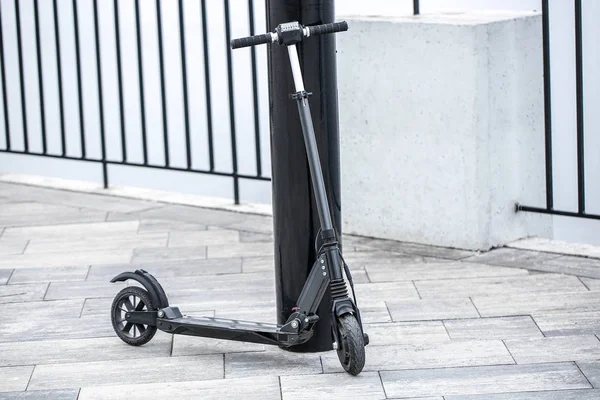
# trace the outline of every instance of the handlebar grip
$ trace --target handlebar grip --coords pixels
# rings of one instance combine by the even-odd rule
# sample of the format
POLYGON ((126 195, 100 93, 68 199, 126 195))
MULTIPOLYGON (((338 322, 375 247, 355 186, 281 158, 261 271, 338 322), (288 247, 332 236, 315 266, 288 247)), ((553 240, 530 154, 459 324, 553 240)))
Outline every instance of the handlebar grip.
POLYGON ((234 49, 253 46, 263 44, 270 43, 272 42, 272 38, 271 34, 267 33, 265 34, 257 35, 243 38, 235 39, 231 40, 230 44, 232 49, 234 49))
POLYGON ((331 23, 321 25, 309 26, 308 28, 311 36, 327 34, 338 32, 347 31, 348 29, 348 25, 346 21, 339 22, 331 23))

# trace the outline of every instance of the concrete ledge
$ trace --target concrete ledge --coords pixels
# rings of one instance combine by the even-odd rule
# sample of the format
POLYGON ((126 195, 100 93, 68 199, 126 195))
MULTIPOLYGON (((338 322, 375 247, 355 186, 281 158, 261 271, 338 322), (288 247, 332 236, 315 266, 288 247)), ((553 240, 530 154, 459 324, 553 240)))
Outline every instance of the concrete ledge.
POLYGON ((544 175, 544 131, 541 17, 535 13, 467 13, 398 18, 358 18, 349 20, 350 31, 338 37, 338 54, 342 172, 342 194, 345 232, 402 241, 475 250, 485 250, 528 236, 550 237, 552 233, 552 217, 525 213, 515 213, 514 203, 543 204, 545 196, 544 175))

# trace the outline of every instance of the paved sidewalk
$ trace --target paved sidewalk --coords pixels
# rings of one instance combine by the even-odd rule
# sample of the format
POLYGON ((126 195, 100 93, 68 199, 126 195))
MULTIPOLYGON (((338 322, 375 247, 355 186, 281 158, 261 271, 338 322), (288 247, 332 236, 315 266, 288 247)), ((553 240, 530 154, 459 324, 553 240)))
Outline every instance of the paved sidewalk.
POLYGON ((198 399, 347 399, 508 400, 600 399, 600 260, 506 248, 484 254, 359 237, 344 237, 345 257, 354 273, 358 297, 370 339, 365 370, 358 378, 344 374, 334 353, 296 354, 266 346, 158 333, 149 344, 137 348, 121 343, 112 330, 109 311, 113 296, 125 285, 107 282, 116 274, 140 266, 158 276, 173 304, 192 314, 275 322, 271 217, 0 183, 0 399, 145 399, 149 398, 198 399))

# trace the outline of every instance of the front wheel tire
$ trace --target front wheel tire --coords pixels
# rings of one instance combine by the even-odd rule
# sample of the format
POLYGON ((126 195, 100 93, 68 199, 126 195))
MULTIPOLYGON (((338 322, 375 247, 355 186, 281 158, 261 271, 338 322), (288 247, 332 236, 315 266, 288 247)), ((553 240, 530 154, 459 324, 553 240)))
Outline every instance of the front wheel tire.
POLYGON ((338 347, 337 351, 338 357, 344 370, 350 374, 356 376, 362 371, 365 363, 365 347, 363 333, 355 315, 350 314, 346 314, 337 318, 338 326, 338 347))
POLYGON ((155 309, 147 291, 138 287, 132 286, 121 290, 116 296, 113 302, 111 312, 111 318, 113 327, 118 337, 126 343, 133 346, 139 346, 147 343, 153 338, 157 330, 156 326, 151 326, 143 324, 136 324, 128 322, 125 318, 126 312, 137 311, 154 311, 155 309))

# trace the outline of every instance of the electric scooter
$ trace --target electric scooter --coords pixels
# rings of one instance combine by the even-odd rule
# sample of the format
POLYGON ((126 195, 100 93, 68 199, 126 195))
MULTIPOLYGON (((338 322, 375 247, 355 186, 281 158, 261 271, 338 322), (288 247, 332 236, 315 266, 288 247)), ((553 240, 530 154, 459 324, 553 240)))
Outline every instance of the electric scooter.
POLYGON ((313 328, 320 318, 316 313, 328 286, 331 294, 331 317, 333 346, 344 369, 352 375, 357 375, 362 371, 365 361, 365 347, 369 342, 368 335, 364 332, 354 290, 351 273, 341 254, 332 220, 323 177, 308 100, 311 94, 305 90, 296 45, 310 37, 348 30, 347 22, 342 22, 313 26, 303 26, 296 21, 279 25, 274 32, 233 40, 230 45, 233 49, 270 43, 287 46, 296 92, 290 95, 297 103, 320 223, 320 245, 317 251, 317 257, 307 278, 296 304, 285 324, 281 325, 216 318, 184 316, 177 307, 170 306, 165 292, 158 281, 147 271, 140 269, 133 272, 124 272, 114 278, 110 282, 124 281, 131 279, 140 283, 144 288, 130 286, 120 291, 114 299, 111 312, 112 324, 118 337, 130 345, 139 346, 150 341, 158 329, 168 333, 277 345, 285 348, 307 342, 313 334, 313 328), (353 299, 349 298, 344 272, 351 287, 353 299))

